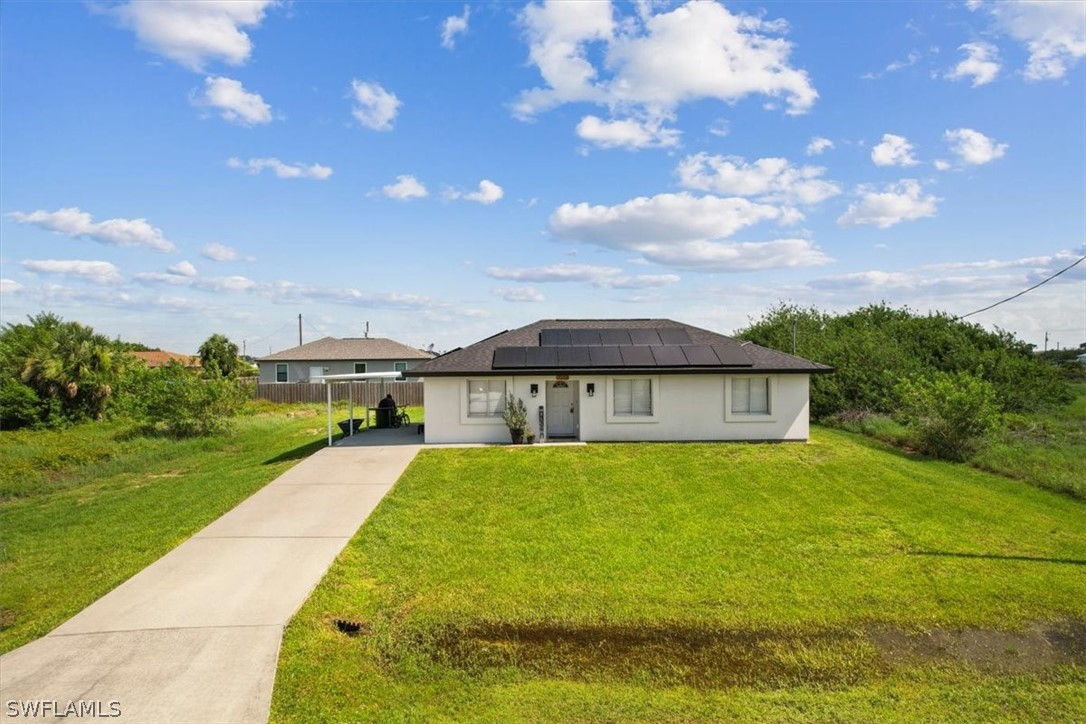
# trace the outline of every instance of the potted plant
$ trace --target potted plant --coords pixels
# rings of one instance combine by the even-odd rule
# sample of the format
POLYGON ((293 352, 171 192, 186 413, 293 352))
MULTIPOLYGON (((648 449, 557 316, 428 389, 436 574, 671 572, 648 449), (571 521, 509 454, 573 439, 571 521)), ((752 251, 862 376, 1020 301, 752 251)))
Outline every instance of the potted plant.
POLYGON ((522 444, 525 432, 528 428, 527 412, 525 404, 521 398, 515 398, 511 393, 507 393, 504 408, 502 414, 503 419, 509 430, 513 444, 522 444))

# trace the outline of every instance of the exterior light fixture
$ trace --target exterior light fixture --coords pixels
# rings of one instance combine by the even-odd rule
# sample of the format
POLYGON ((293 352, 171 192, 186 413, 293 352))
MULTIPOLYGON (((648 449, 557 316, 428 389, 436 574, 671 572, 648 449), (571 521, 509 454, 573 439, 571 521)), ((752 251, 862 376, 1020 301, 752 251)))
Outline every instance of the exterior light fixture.
POLYGON ((590 398, 594 396, 595 388, 595 383, 586 383, 586 390, 587 394, 590 398))
POLYGON ((536 397, 538 394, 538 384, 534 383, 530 385, 530 393, 532 397, 536 397))

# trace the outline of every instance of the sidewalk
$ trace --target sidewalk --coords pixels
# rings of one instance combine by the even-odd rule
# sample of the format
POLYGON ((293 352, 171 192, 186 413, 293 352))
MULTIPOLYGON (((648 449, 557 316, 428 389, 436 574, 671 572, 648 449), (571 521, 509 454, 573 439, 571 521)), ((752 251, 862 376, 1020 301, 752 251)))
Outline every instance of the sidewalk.
POLYGON ((46 700, 62 714, 69 701, 89 706, 96 702, 105 722, 265 722, 268 717, 280 643, 284 627, 370 512, 375 508, 422 446, 405 444, 375 445, 376 435, 366 445, 344 445, 324 449, 307 458, 191 538, 44 637, 0 657, 0 697, 4 721, 96 721, 90 716, 12 718, 9 700, 25 705, 46 700), (117 702, 122 716, 111 718, 111 702, 117 702))

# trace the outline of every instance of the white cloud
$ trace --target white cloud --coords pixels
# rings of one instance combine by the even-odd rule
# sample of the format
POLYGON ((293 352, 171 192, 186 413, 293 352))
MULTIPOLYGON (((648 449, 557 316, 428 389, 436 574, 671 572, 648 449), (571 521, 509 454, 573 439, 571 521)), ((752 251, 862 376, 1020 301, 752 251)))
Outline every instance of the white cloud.
POLYGON ((767 242, 722 242, 701 240, 669 244, 644 245, 640 250, 648 260, 661 265, 701 272, 736 272, 812 266, 827 264, 833 260, 807 239, 781 239, 767 242))
POLYGON ((356 80, 352 80, 352 94, 355 104, 352 109, 352 114, 359 124, 372 130, 381 131, 388 131, 392 129, 392 125, 403 103, 394 94, 386 90, 379 83, 369 83, 356 80))
POLYGON ((171 265, 167 270, 169 273, 181 276, 191 277, 197 275, 197 270, 189 261, 182 261, 174 265, 171 265))
POLYGON ((904 137, 888 133, 883 135, 882 141, 873 148, 871 154, 872 161, 879 166, 913 166, 919 162, 913 155, 914 146, 904 137))
POLYGON ((203 246, 201 253, 202 256, 210 260, 223 262, 230 261, 254 261, 254 257, 247 257, 243 256, 234 248, 218 243, 210 243, 203 246))
POLYGON ((322 180, 328 179, 333 173, 333 168, 314 163, 309 165, 299 162, 288 164, 281 161, 277 158, 251 158, 246 161, 236 158, 229 158, 227 164, 230 168, 243 170, 252 175, 257 175, 265 169, 272 169, 277 177, 283 179, 291 179, 300 178, 322 180))
POLYGON ((545 296, 538 290, 532 287, 504 287, 491 290, 495 295, 509 302, 524 302, 537 303, 545 301, 545 296))
POLYGON ((949 170, 953 165, 947 161, 943 159, 937 159, 932 163, 936 170, 941 171, 945 171, 949 170))
POLYGON ((707 129, 710 134, 719 137, 727 137, 730 133, 730 124, 728 120, 723 118, 714 120, 707 129))
POLYGON ((925 265, 920 269, 927 270, 953 271, 966 270, 998 270, 1014 268, 1028 269, 1040 273, 1054 271, 1081 256, 1081 254, 1068 250, 1063 250, 1055 254, 1006 260, 990 259, 977 262, 947 262, 925 265))
POLYGON ((412 175, 398 175, 395 183, 382 187, 382 194, 390 198, 402 201, 418 198, 424 198, 428 196, 428 192, 424 184, 419 181, 412 175))
POLYGON ((52 274, 80 278, 95 284, 106 285, 118 284, 124 281, 116 266, 111 263, 103 261, 75 260, 23 260, 20 265, 28 271, 41 274, 52 274))
POLYGON ((921 184, 913 179, 904 179, 899 182, 887 185, 882 193, 869 186, 861 186, 856 189, 861 201, 850 205, 848 209, 836 222, 841 226, 873 225, 881 229, 888 228, 901 222, 934 216, 940 199, 932 195, 923 195, 921 184))
POLYGON ((1023 74, 1029 81, 1060 79, 1086 55, 1086 3, 1073 1, 1061 2, 1026 0, 1009 0, 1004 2, 988 4, 987 8, 994 17, 1000 29, 1014 39, 1025 44, 1030 54, 1028 62, 1023 74))
POLYGON ((688 156, 681 161, 676 170, 682 187, 723 194, 754 197, 764 201, 781 201, 815 204, 842 192, 837 184, 820 178, 825 172, 825 168, 812 166, 792 167, 785 158, 762 158, 748 164, 742 157, 710 155, 703 152, 688 156))
POLYGON ((672 274, 650 275, 625 275, 621 268, 608 266, 568 264, 555 264, 541 267, 522 267, 512 268, 490 267, 485 270, 486 275, 495 279, 537 283, 585 282, 599 288, 618 289, 641 289, 668 286, 679 281, 680 277, 672 274))
POLYGON ((24 289, 24 285, 14 280, 8 279, 0 279, 0 294, 5 295, 20 293, 19 292, 24 289))
POLYGON ((636 149, 654 147, 672 147, 678 145, 682 133, 677 129, 663 127, 664 119, 646 120, 625 119, 605 121, 593 115, 582 117, 576 128, 577 136, 602 148, 617 148, 636 149))
POLYGON ((806 155, 811 156, 821 155, 827 150, 834 148, 835 144, 832 140, 822 137, 814 136, 808 144, 805 150, 806 155))
POLYGON ((152 285, 163 284, 173 286, 181 286, 215 293, 230 292, 242 292, 255 290, 259 287, 258 283, 248 278, 236 275, 223 277, 211 277, 189 276, 175 274, 153 273, 149 272, 136 274, 134 278, 139 282, 146 285, 152 285))
POLYGON ((206 77, 203 95, 192 94, 191 102, 198 107, 209 107, 217 109, 223 119, 238 125, 247 126, 270 123, 273 118, 271 108, 259 94, 247 91, 240 81, 224 77, 206 77))
POLYGON ((450 16, 445 19, 442 25, 441 46, 450 50, 454 49, 455 45, 456 36, 468 32, 470 13, 470 8, 465 5, 462 16, 450 16))
POLYGON ((980 132, 966 128, 947 130, 944 135, 945 140, 950 144, 950 150, 955 154, 965 163, 971 165, 982 165, 1002 157, 1009 146, 1005 143, 997 143, 980 132))
POLYGON ((768 21, 755 15, 733 14, 716 2, 691 2, 668 12, 652 13, 652 3, 638 4, 638 16, 618 17, 609 2, 546 2, 529 4, 519 16, 529 44, 529 58, 541 74, 545 85, 522 92, 513 106, 514 114, 523 119, 568 102, 600 103, 611 108, 639 109, 647 118, 670 113, 680 104, 709 98, 732 103, 752 94, 783 100, 790 115, 807 112, 818 97, 806 73, 789 65, 792 44, 776 36, 788 28, 782 21, 768 21), (590 50, 601 49, 599 68, 590 57, 590 50))
POLYGON ((253 48, 250 38, 242 29, 259 26, 269 5, 274 4, 274 0, 159 0, 155 2, 128 2, 112 10, 125 26, 134 30, 141 44, 156 53, 199 73, 210 60, 220 60, 232 65, 240 65, 247 61, 253 48))
POLYGON ((174 244, 165 238, 161 230, 152 226, 144 219, 111 219, 100 222, 94 222, 91 214, 76 207, 68 207, 52 212, 37 210, 30 213, 12 212, 7 215, 19 223, 34 225, 73 238, 84 237, 104 244, 123 247, 134 246, 141 246, 164 252, 176 251, 174 244))
POLYGON ((965 52, 967 57, 961 61, 945 75, 947 79, 955 80, 972 79, 972 87, 977 87, 992 82, 997 76, 1001 68, 998 58, 998 49, 993 44, 985 42, 975 42, 961 45, 958 49, 965 52))
POLYGON ((476 202, 485 205, 489 205, 494 203, 504 197, 504 191, 501 186, 487 179, 483 179, 479 184, 477 190, 472 192, 464 192, 454 189, 447 189, 443 195, 446 200, 454 200, 461 199, 476 202))

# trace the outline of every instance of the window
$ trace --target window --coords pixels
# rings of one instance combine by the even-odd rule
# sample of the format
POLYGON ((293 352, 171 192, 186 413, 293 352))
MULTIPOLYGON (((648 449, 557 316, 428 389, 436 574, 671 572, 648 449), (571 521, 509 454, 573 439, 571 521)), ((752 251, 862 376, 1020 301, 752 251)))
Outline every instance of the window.
POLYGON ((284 383, 288 381, 288 364, 284 363, 276 363, 276 382, 280 383, 284 383))
POLYGON ((769 379, 765 377, 753 377, 751 378, 736 378, 732 379, 731 413, 735 414, 770 415, 770 390, 769 379))
POLYGON ((407 362, 394 362, 394 371, 399 372, 405 372, 407 368, 407 362))
POLYGON ((485 380, 468 380, 468 417, 492 417, 501 416, 504 406, 506 387, 505 380, 485 380))
POLYGON ((354 374, 365 374, 367 371, 367 363, 363 362, 355 362, 354 365, 354 374))
POLYGON ((651 379, 616 379, 613 383, 613 416, 653 416, 651 379))

